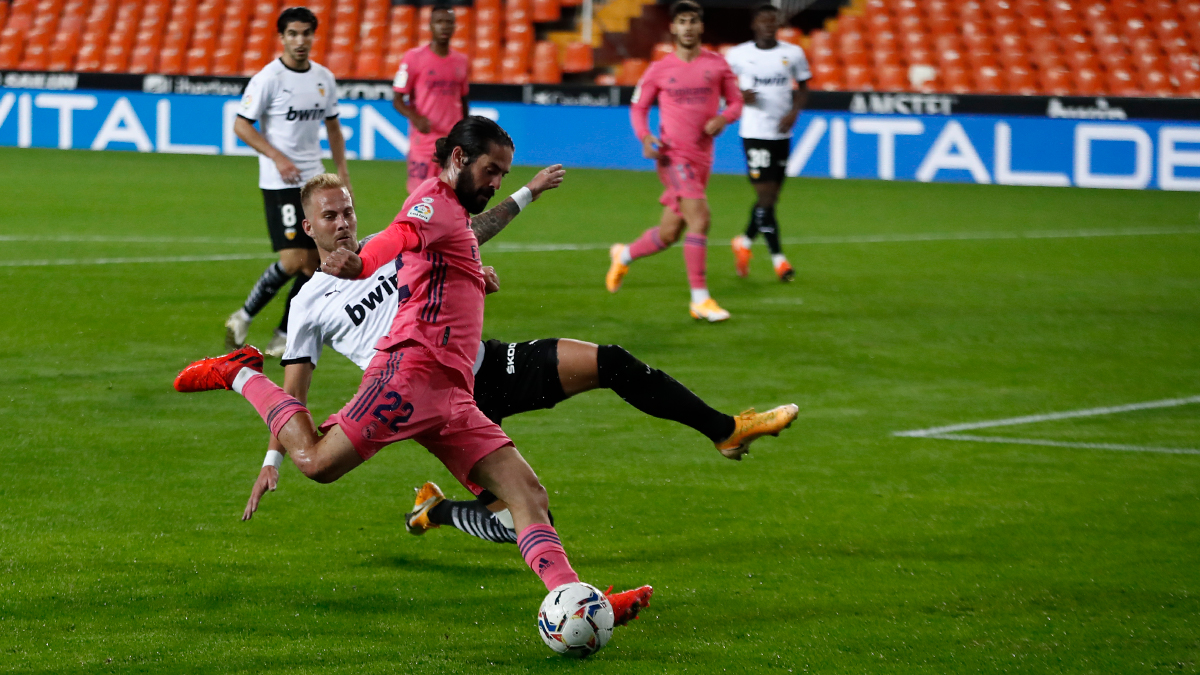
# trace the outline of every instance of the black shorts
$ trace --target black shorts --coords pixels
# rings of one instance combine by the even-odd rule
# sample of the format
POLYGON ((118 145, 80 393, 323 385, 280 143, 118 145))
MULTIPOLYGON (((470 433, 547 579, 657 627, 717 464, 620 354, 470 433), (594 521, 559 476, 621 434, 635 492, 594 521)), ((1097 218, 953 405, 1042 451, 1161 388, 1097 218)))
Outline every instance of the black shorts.
POLYGON ((753 183, 760 183, 764 182, 779 183, 783 182, 790 153, 791 139, 767 140, 742 138, 749 179, 753 183))
POLYGON ((304 218, 299 188, 288 188, 280 190, 263 190, 264 207, 268 229, 274 251, 285 249, 316 249, 316 244, 304 231, 302 225, 304 218))
POLYGON ((475 379, 474 398, 477 406, 490 419, 499 425, 505 417, 533 410, 553 408, 557 403, 566 399, 558 373, 557 338, 517 343, 505 343, 498 340, 488 340, 485 344, 484 361, 475 379))

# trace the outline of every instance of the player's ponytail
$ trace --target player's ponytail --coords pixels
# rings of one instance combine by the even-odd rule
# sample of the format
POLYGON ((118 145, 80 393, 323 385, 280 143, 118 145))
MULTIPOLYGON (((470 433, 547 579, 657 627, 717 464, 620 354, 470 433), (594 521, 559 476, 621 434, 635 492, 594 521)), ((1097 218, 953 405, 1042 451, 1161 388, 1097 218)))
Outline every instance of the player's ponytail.
POLYGON ((447 168, 454 148, 461 147, 466 160, 464 166, 480 156, 487 153, 492 144, 504 147, 515 148, 512 138, 495 122, 482 116, 468 116, 457 123, 446 137, 439 138, 435 144, 434 162, 443 169, 447 168))

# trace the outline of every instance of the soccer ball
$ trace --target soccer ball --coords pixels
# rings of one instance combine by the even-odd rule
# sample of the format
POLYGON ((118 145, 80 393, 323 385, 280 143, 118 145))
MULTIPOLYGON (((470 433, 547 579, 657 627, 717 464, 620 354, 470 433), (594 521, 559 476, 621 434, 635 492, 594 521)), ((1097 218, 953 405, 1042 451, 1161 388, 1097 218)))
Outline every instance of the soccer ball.
POLYGON ((603 648, 612 635, 615 617, 610 602, 600 590, 586 583, 574 582, 559 586, 551 591, 541 604, 538 615, 538 630, 543 640, 554 652, 583 659, 603 648))

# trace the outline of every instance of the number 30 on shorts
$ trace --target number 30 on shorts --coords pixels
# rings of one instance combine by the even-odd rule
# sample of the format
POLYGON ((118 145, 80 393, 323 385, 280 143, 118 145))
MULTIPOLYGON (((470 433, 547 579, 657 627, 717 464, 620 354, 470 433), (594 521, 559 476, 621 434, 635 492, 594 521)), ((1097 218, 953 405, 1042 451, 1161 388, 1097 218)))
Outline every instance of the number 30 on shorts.
POLYGON ((748 167, 752 169, 759 169, 768 168, 771 163, 771 154, 769 149, 757 149, 751 148, 746 150, 748 167))

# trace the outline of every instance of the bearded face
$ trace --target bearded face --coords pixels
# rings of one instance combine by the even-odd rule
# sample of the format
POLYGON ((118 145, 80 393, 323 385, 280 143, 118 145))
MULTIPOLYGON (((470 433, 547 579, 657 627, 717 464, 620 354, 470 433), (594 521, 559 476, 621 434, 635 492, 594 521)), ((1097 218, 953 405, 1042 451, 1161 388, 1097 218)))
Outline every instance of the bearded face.
POLYGON ((496 189, 489 184, 481 185, 487 179, 476 175, 484 169, 484 162, 474 161, 463 169, 459 175, 454 189, 459 201, 471 215, 476 215, 484 210, 491 198, 495 195, 496 189))

